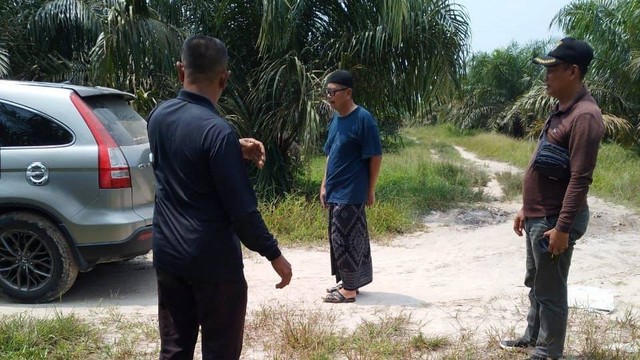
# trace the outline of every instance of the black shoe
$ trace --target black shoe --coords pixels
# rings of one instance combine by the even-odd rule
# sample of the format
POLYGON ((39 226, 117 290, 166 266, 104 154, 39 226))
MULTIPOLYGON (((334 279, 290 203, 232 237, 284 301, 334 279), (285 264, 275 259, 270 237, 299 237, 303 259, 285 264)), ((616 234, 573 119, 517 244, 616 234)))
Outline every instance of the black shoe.
POLYGON ((558 358, 553 358, 541 357, 536 355, 532 355, 529 359, 530 360, 548 360, 546 359, 554 360, 558 360, 558 358))
POLYGON ((521 338, 514 340, 502 340, 499 345, 503 349, 507 350, 522 349, 526 349, 526 348, 535 346, 535 340, 530 341, 526 341, 521 338))

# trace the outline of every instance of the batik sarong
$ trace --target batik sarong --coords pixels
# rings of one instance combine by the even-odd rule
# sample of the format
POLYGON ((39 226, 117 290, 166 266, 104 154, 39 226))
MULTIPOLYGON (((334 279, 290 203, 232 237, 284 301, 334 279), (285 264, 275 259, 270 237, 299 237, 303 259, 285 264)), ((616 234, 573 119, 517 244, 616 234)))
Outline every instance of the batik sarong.
POLYGON ((372 263, 370 245, 365 212, 365 204, 349 205, 329 204, 329 232, 332 275, 336 275, 336 282, 342 281, 343 288, 350 290, 355 290, 372 282, 372 263))

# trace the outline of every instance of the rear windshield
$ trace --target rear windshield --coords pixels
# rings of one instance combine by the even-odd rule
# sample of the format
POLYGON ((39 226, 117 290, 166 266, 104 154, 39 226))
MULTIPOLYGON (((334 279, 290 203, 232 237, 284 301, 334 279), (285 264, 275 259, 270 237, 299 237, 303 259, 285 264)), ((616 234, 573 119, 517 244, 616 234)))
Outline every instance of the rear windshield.
POLYGON ((95 96, 82 99, 93 109, 94 114, 96 115, 119 146, 130 146, 148 143, 148 138, 146 124, 144 120, 124 99, 113 96, 95 96))

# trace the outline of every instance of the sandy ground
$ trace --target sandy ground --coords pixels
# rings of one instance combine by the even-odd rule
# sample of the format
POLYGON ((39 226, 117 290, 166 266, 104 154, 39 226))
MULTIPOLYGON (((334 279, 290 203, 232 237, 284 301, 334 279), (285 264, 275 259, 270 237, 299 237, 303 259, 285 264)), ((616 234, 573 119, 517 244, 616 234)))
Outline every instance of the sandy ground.
MULTIPOLYGON (((493 179, 485 190, 495 201, 468 209, 432 214, 424 218, 428 227, 426 231, 399 237, 386 246, 373 245, 374 279, 372 284, 364 288, 354 304, 324 304, 321 299, 326 287, 335 282, 330 274, 328 249, 283 249, 293 267, 294 277, 290 286, 281 290, 274 289, 277 278, 266 259, 250 256, 245 261, 246 278, 249 284, 249 314, 265 305, 277 304, 294 308, 330 310, 341 314, 339 323, 348 328, 354 327, 364 318, 369 319, 384 313, 406 313, 422 325, 422 331, 429 335, 454 336, 462 331, 471 331, 477 334, 502 333, 523 328, 527 289, 523 285, 525 258, 525 240, 516 236, 512 229, 512 219, 520 204, 500 202, 500 188, 493 179)), ((588 232, 576 245, 569 281, 571 287, 589 287, 605 290, 613 294, 616 308, 609 316, 615 316, 625 308, 640 309, 640 217, 631 210, 590 197, 591 221, 588 232)), ((155 276, 149 255, 124 263, 103 265, 88 273, 80 274, 75 285, 59 303, 27 306, 0 301, 0 314, 26 312, 36 315, 52 314, 55 310, 90 317, 97 309, 117 307, 121 312, 153 317, 156 312, 155 276)), ((458 149, 465 158, 476 163, 492 174, 501 171, 519 171, 505 164, 477 159, 474 155, 458 149)))

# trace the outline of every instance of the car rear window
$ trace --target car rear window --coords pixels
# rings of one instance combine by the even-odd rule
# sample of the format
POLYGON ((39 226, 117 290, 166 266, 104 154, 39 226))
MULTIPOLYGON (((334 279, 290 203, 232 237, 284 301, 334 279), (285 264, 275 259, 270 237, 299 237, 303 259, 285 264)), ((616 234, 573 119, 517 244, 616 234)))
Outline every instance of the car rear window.
POLYGON ((119 146, 128 146, 148 143, 148 137, 146 123, 142 117, 123 99, 115 96, 95 96, 82 99, 93 109, 94 114, 96 115, 119 146))
POLYGON ((9 147, 23 147, 44 146, 65 145, 73 142, 73 137, 72 133, 60 124, 44 116, 22 108, 6 103, 0 102, 0 146, 9 147))

